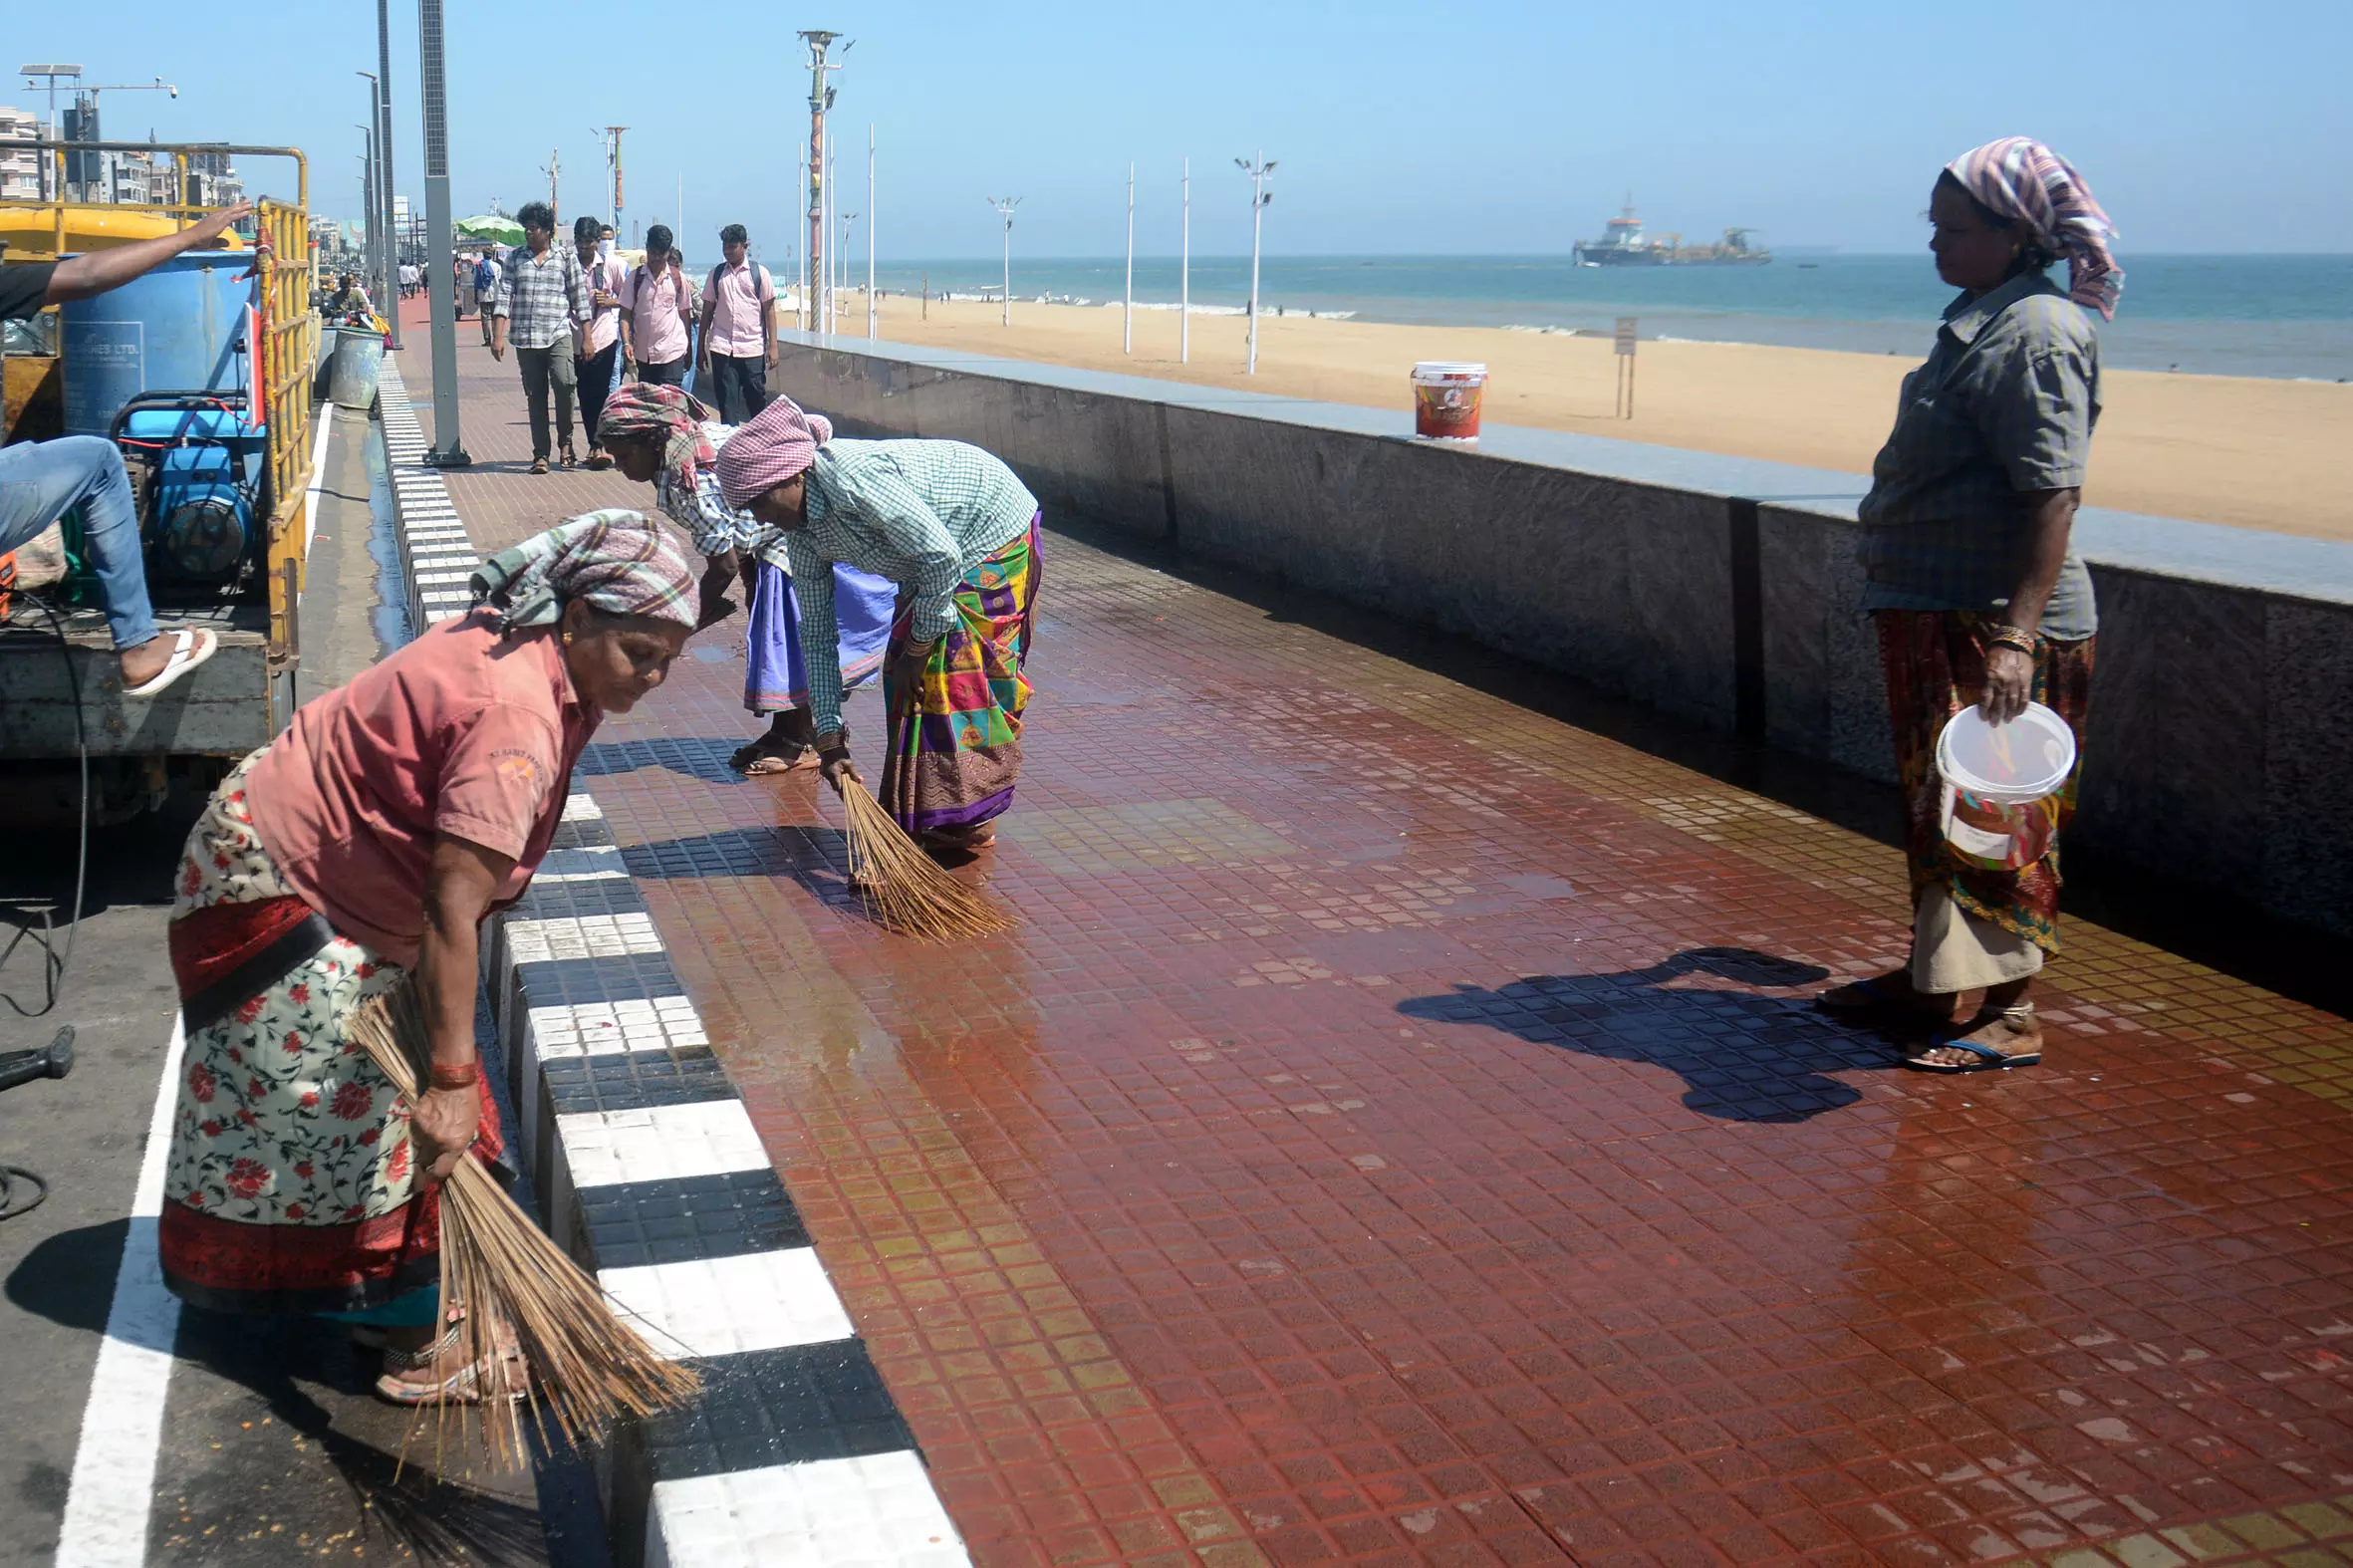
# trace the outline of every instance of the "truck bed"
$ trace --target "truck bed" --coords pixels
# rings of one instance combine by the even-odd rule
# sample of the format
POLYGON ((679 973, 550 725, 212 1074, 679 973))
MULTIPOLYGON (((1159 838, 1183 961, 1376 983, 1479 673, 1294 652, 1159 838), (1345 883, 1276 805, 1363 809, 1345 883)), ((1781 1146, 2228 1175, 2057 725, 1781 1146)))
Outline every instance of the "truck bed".
POLYGON ((10 759, 71 758, 77 755, 75 688, 81 689, 82 721, 91 756, 241 756, 269 742, 276 728, 267 653, 269 616, 265 604, 157 612, 166 626, 208 626, 218 633, 222 645, 208 661, 155 698, 126 698, 105 615, 86 609, 63 618, 73 674, 71 682, 45 616, 19 596, 11 621, 0 625, 0 764, 10 759))

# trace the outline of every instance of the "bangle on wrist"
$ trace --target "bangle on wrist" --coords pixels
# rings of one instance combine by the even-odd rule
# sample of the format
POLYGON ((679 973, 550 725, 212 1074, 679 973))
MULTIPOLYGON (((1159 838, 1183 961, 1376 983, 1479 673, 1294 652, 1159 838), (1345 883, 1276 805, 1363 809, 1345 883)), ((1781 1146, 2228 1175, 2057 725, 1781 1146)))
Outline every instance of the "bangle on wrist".
POLYGON ((460 1066, 449 1066, 436 1061, 429 1068, 429 1082, 432 1089, 453 1090, 473 1087, 480 1082, 480 1068, 478 1060, 460 1066))

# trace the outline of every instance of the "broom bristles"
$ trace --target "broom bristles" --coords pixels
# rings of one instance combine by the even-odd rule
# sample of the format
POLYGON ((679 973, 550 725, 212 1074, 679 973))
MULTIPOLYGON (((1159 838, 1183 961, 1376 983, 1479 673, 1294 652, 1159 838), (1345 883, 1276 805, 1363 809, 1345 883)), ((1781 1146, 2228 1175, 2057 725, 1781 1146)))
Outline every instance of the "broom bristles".
MULTIPOLYGON (((623 1417, 644 1418, 696 1394, 701 1382, 691 1370, 658 1355, 610 1305, 602 1288, 519 1207, 477 1157, 461 1158, 441 1191, 442 1306, 463 1305, 458 1342, 463 1362, 483 1367, 476 1406, 436 1402, 436 1447, 454 1410, 462 1430, 473 1410, 479 1448, 494 1469, 516 1469, 530 1460, 522 1417, 527 1404, 543 1439, 551 1413, 557 1433, 573 1445, 600 1438, 623 1417), (518 1400, 526 1386, 498 1349, 496 1324, 511 1323, 530 1373, 531 1400, 518 1400)), ((416 1102, 420 1063, 429 1061, 429 1036, 412 981, 404 981, 362 1007, 350 1022, 350 1032, 410 1105, 416 1102)))
POLYGON ((851 779, 835 781, 844 802, 851 877, 878 922, 893 930, 926 940, 943 941, 979 938, 1015 928, 1016 918, 984 895, 952 877, 918 845, 864 787, 851 779))

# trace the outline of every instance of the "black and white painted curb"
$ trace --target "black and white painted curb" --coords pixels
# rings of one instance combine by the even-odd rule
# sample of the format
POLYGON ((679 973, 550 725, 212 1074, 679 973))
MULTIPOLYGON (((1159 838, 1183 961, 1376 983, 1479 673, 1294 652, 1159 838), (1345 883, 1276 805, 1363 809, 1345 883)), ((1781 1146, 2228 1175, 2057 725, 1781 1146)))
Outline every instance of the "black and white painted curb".
MULTIPOLYGON (((524 900, 486 930, 484 969, 519 1121, 513 1139, 531 1168, 550 1231, 647 1330, 650 1341, 695 1366, 704 1384, 696 1403, 622 1432, 596 1463, 617 1568, 809 1568, 848 1564, 942 1568, 969 1563, 907 1428, 829 1279, 679 980, 595 799, 574 792, 553 847, 524 900)), ((387 360, 379 387, 403 573, 418 631, 465 613, 478 555, 434 468, 396 367, 387 360)))

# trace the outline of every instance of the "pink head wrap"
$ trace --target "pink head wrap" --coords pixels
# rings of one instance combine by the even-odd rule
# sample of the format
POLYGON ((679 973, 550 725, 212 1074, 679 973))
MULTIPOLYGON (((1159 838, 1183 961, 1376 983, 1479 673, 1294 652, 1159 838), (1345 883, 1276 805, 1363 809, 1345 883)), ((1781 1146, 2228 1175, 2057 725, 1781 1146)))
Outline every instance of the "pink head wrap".
POLYGON ((2117 231, 2072 164, 2048 146, 2027 136, 2001 138, 1970 150, 1946 168, 1979 202, 2009 221, 2025 224, 2038 245, 2070 261, 2070 298, 2112 320, 2124 278, 2108 246, 2117 231))
POLYGON ((819 447, 832 438, 833 426, 825 416, 808 414, 788 398, 777 397, 763 412, 738 428, 719 451, 715 469, 727 506, 740 510, 758 496, 811 467, 819 447))

